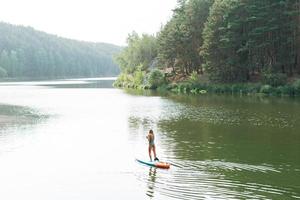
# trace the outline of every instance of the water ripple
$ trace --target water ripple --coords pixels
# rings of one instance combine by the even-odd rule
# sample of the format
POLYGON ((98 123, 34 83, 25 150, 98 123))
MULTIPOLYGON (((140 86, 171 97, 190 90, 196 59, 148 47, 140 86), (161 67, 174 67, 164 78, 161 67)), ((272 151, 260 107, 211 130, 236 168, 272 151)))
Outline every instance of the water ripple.
POLYGON ((187 119, 191 121, 198 121, 215 124, 225 124, 232 125, 249 124, 253 126, 268 126, 282 128, 292 128, 295 126, 296 120, 289 120, 294 118, 288 114, 280 112, 276 112, 271 115, 253 110, 245 109, 234 109, 221 106, 213 107, 205 105, 201 106, 201 105, 196 106, 190 105, 186 105, 174 102, 168 100, 164 100, 162 106, 164 111, 161 113, 160 120, 170 120, 175 121, 181 119, 187 119))
POLYGON ((153 168, 149 168, 149 173, 145 174, 143 170, 136 173, 136 178, 147 185, 147 190, 146 194, 151 197, 154 197, 156 192, 171 199, 232 199, 261 199, 286 198, 299 198, 299 194, 294 193, 290 188, 281 188, 266 184, 250 182, 241 182, 228 177, 224 174, 220 174, 220 169, 225 170, 249 171, 253 173, 263 173, 270 172, 279 173, 281 172, 271 166, 257 165, 252 165, 209 160, 210 161, 173 161, 171 170, 162 170, 153 168), (219 170, 214 170, 215 168, 219 168, 219 170))

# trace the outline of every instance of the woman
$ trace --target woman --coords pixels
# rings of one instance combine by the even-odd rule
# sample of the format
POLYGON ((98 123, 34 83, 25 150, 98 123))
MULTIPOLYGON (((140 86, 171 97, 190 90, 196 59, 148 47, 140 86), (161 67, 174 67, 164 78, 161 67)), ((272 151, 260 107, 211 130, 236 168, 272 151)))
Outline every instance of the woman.
POLYGON ((156 153, 154 141, 154 135, 153 130, 149 130, 149 132, 147 136, 145 137, 148 139, 149 143, 148 151, 149 153, 150 161, 152 161, 151 150, 153 151, 154 157, 154 161, 158 161, 160 160, 156 157, 156 153))

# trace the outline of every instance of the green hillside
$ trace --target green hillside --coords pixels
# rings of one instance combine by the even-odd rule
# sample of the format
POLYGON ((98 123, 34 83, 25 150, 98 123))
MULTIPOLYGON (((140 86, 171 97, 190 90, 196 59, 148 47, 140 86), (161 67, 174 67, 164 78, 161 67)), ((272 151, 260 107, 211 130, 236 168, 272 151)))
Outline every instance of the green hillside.
POLYGON ((113 61, 113 55, 121 51, 121 47, 115 45, 103 43, 97 43, 78 41, 64 38, 38 31, 30 27, 18 26, 5 23, 0 23, 0 77, 17 78, 44 78, 67 77, 84 77, 107 76, 113 76, 119 74, 119 68, 113 61))

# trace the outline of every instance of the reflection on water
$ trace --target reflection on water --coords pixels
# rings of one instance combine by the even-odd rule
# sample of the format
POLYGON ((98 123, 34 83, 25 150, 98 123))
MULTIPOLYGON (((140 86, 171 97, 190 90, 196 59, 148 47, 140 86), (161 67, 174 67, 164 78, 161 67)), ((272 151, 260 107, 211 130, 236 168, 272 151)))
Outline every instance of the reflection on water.
POLYGON ((46 81, 37 81, 17 82, 0 82, 0 86, 45 86, 59 88, 113 88, 112 84, 117 79, 114 77, 105 77, 103 78, 91 78, 71 79, 56 80, 46 81))
POLYGON ((207 95, 199 96, 186 96, 154 93, 149 91, 124 91, 112 88, 113 79, 74 79, 50 81, 2 83, 0 87, 0 199, 88 199, 251 199, 300 199, 300 133, 300 101, 296 99, 207 95), (154 129, 157 152, 160 160, 172 163, 170 170, 152 168, 134 162, 136 157, 148 159, 146 135, 149 129, 154 129))
POLYGON ((157 140, 160 154, 173 165, 169 173, 163 179, 159 178, 156 184, 156 192, 175 199, 201 199, 205 198, 220 199, 282 198, 287 199, 299 197, 300 145, 299 125, 300 115, 300 104, 298 100, 292 99, 271 99, 267 100, 254 97, 210 96, 197 97, 193 96, 176 96, 167 94, 161 98, 147 92, 143 95, 129 90, 129 94, 137 95, 136 104, 131 110, 131 114, 128 120, 130 131, 137 137, 139 133, 143 133, 150 127, 154 127, 155 131, 159 133, 157 140))
POLYGON ((2 133, 4 133, 6 128, 19 127, 19 128, 33 124, 39 123, 48 118, 48 116, 43 114, 39 113, 39 111, 32 109, 28 107, 16 106, 12 105, 0 104, 0 137, 2 133))
POLYGON ((154 197, 155 186, 156 174, 156 168, 150 167, 149 170, 149 177, 147 181, 147 185, 148 189, 146 193, 146 195, 150 197, 154 197))

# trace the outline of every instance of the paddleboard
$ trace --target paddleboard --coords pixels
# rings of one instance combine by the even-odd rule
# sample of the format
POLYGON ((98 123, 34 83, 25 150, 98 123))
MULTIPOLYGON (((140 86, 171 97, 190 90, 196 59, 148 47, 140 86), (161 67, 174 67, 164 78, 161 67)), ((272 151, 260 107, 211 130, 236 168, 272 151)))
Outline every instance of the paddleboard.
POLYGON ((169 163, 158 161, 145 161, 138 159, 136 159, 137 162, 153 167, 161 168, 165 169, 169 169, 171 165, 169 163))

